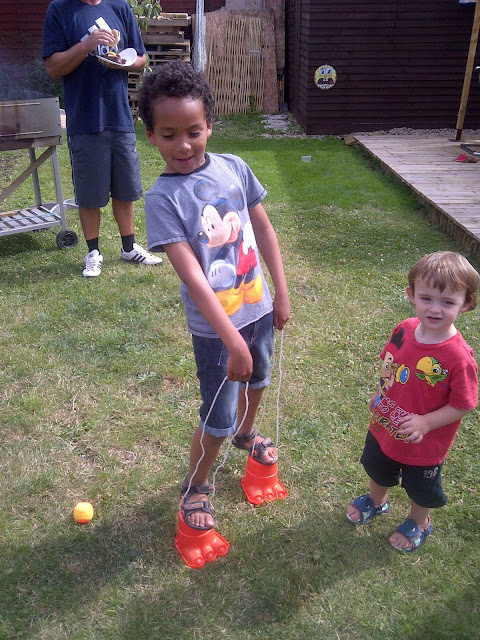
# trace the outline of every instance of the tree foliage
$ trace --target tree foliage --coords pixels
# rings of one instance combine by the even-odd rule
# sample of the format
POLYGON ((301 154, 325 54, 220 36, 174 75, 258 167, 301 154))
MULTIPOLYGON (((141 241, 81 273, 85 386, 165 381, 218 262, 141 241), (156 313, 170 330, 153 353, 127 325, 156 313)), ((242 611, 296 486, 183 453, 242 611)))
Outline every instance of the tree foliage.
POLYGON ((160 4, 157 0, 127 0, 141 29, 146 29, 147 27, 148 20, 157 17, 162 12, 162 8, 160 4))

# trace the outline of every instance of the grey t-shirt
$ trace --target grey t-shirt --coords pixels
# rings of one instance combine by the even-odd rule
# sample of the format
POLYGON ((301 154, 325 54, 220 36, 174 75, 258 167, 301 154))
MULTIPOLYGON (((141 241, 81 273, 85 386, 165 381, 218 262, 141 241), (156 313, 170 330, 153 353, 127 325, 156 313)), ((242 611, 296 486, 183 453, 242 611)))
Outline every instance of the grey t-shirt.
MULTIPOLYGON (((262 271, 250 217, 248 211, 264 199, 266 192, 249 167, 242 159, 234 155, 207 153, 205 165, 189 174, 162 174, 145 196, 146 229, 149 250, 162 251, 164 245, 179 242, 186 242, 190 245, 202 268, 210 285, 217 295, 235 327, 239 329, 261 318, 272 310, 272 299, 262 271)), ((182 283, 181 294, 186 310, 188 329, 193 334, 210 338, 218 336, 197 309, 184 283, 182 283)))

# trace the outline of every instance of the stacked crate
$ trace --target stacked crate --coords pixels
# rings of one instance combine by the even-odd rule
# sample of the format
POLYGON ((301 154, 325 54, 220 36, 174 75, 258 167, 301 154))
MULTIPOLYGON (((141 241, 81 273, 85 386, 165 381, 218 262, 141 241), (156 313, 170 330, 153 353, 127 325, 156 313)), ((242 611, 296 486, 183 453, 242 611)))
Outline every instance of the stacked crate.
MULTIPOLYGON (((185 13, 162 13, 156 18, 148 21, 147 29, 142 31, 142 37, 147 53, 149 66, 152 69, 175 58, 180 58, 187 62, 190 62, 190 48, 191 16, 185 13)), ((142 74, 130 72, 128 76, 129 102, 135 121, 138 117, 138 96, 139 86, 142 74)))

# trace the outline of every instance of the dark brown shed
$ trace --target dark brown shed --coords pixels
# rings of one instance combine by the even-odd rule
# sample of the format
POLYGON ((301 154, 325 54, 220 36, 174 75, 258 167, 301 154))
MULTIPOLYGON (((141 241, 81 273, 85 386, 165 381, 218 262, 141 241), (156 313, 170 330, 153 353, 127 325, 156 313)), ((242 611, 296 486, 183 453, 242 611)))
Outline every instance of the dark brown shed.
MULTIPOLYGON (((44 19, 50 0, 0 0, 0 64, 10 64, 30 62, 40 57, 42 43, 44 19)), ((175 13, 186 13, 192 16, 196 11, 196 0, 161 0, 160 4, 164 12, 175 13)), ((205 0, 205 11, 215 11, 225 5, 225 0, 205 0)))
MULTIPOLYGON (((285 0, 286 61, 285 66, 286 98, 289 109, 308 134, 338 134, 400 127, 423 128, 455 128, 462 91, 475 4, 461 4, 456 0, 285 0), (314 81, 315 71, 323 65, 329 65, 336 71, 336 82, 331 89, 318 89, 314 81)), ((24 64, 40 58, 44 16, 50 0, 3 0, 0 4, 0 64, 24 64)), ((478 73, 474 73, 463 128, 480 128, 480 87, 478 73)), ((160 3, 165 12, 195 14, 197 0, 164 0, 160 3)), ((205 12, 214 11, 225 5, 225 0, 205 0, 205 12)))
POLYGON ((45 14, 50 1, 44 0, 3 0, 0 4, 0 64, 32 61, 39 54, 41 47, 45 14))
MULTIPOLYGON (((286 0, 287 64, 287 99, 289 109, 308 134, 341 134, 399 127, 422 128, 455 128, 460 101, 469 47, 475 5, 460 5, 457 0, 389 0, 385 2, 365 0, 286 0), (314 81, 315 70, 323 65, 328 65, 336 71, 336 82, 330 89, 318 89, 314 81)), ((480 128, 480 89, 478 74, 474 74, 465 121, 464 128, 480 128)))

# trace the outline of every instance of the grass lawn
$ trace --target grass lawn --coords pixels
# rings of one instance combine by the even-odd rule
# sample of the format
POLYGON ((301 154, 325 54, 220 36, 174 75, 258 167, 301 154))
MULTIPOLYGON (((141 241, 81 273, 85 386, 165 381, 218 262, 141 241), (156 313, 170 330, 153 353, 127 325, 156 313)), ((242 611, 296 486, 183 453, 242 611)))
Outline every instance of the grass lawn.
MULTIPOLYGON (((236 153, 246 160, 269 192, 265 205, 279 236, 291 293, 292 315, 284 334, 280 403, 279 478, 288 488, 289 498, 256 508, 247 503, 240 488, 246 457, 233 448, 217 477, 216 528, 230 543, 229 555, 196 571, 186 567, 174 548, 179 486, 186 471, 190 438, 197 421, 199 400, 193 357, 176 275, 166 259, 161 267, 140 267, 120 261, 117 228, 107 207, 100 232, 104 266, 100 279, 82 279, 81 268, 86 249, 75 212, 68 211, 68 223, 81 237, 78 247, 60 252, 50 231, 0 238, 0 561, 0 639, 34 640, 214 640, 379 639, 398 640, 479 638, 480 520, 478 434, 479 410, 466 417, 444 469, 444 487, 450 503, 433 514, 434 533, 417 555, 398 554, 386 538, 407 514, 407 497, 399 487, 392 490, 390 514, 366 526, 357 528, 344 517, 348 501, 366 491, 367 483, 359 459, 368 423, 368 398, 377 383, 380 351, 396 323, 412 313, 404 291, 409 267, 426 252, 458 248, 428 221, 424 211, 407 189, 382 173, 358 150, 335 138, 261 137, 258 121, 250 137, 225 123, 214 131, 209 150, 236 153), (89 525, 75 525, 71 509, 82 498, 95 505, 95 517, 89 525), (301 162, 302 155, 312 155, 311 164, 301 162)), ((144 187, 150 187, 163 165, 138 125, 138 143, 144 187)), ((457 325, 478 356, 480 352, 479 310, 460 316, 457 325)), ((275 438, 278 357, 261 432, 275 438)), ((5 186, 12 171, 28 163, 28 155, 2 154, 0 187, 5 186)), ((73 196, 66 144, 59 148, 64 198, 73 196)), ((4 209, 32 203, 32 186, 27 184, 8 199, 4 209)), ((146 243, 142 200, 136 208, 137 241, 146 243)), ((44 200, 54 200, 49 169, 41 170, 44 200)))

